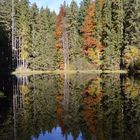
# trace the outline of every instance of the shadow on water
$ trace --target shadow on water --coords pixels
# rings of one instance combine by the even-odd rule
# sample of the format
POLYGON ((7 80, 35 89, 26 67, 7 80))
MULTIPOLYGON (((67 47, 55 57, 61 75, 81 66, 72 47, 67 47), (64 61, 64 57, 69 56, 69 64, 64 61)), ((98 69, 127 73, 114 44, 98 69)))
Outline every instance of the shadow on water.
POLYGON ((140 79, 133 77, 128 77, 125 75, 114 74, 102 75, 89 75, 80 74, 76 75, 36 75, 27 77, 27 76, 18 77, 10 76, 0 77, 0 136, 0 140, 42 140, 46 139, 51 140, 112 140, 139 140, 140 136, 140 79))

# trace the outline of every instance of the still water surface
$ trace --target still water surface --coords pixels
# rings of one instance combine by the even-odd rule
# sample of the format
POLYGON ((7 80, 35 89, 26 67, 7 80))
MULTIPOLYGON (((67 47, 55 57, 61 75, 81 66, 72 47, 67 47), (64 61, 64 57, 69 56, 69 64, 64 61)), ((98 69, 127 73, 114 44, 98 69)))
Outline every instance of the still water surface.
POLYGON ((78 74, 76 75, 46 75, 24 76, 19 77, 11 76, 0 76, 0 140, 140 140, 140 79, 138 76, 134 77, 129 77, 125 75, 114 74, 102 75, 95 75, 78 74))

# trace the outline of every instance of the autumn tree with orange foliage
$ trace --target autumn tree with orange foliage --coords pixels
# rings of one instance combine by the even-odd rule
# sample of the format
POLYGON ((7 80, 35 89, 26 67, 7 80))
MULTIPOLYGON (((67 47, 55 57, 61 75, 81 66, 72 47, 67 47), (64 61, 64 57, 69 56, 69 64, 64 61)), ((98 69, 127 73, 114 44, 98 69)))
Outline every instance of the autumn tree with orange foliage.
POLYGON ((63 69, 64 67, 64 61, 62 55, 63 51, 62 46, 62 37, 64 29, 63 26, 63 22, 65 15, 65 11, 64 6, 61 6, 60 11, 57 17, 56 21, 56 25, 55 34, 56 42, 55 46, 57 50, 57 61, 58 67, 59 69, 63 69))
POLYGON ((90 5, 89 6, 87 10, 87 14, 84 21, 83 25, 81 29, 83 40, 83 47, 84 53, 87 57, 92 63, 94 65, 95 69, 100 69, 102 63, 101 62, 103 47, 101 42, 96 38, 95 31, 96 24, 95 21, 95 4, 94 2, 90 5))

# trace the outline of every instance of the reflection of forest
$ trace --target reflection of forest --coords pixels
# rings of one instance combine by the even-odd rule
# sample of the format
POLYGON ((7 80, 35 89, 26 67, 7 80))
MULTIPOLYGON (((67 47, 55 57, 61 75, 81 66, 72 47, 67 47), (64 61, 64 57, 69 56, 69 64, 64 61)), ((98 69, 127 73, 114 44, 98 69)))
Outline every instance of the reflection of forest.
POLYGON ((14 79, 13 92, 13 106, 14 116, 13 122, 7 122, 11 120, 10 112, 2 123, 6 123, 3 129, 0 128, 0 136, 4 135, 3 131, 9 131, 9 129, 13 127, 15 139, 20 140, 29 140, 33 137, 38 138, 40 133, 45 134, 47 130, 50 134, 54 128, 60 127, 62 131, 62 135, 66 137, 71 134, 74 140, 76 140, 81 133, 82 135, 81 140, 127 140, 138 140, 140 136, 140 93, 140 80, 133 77, 129 78, 123 75, 83 75, 80 74, 76 75, 44 75, 25 77, 21 77, 14 79))
POLYGON ((0 75, 0 94, 1 92, 0 99, 0 140, 10 140, 13 138, 13 134, 12 132, 13 128, 13 124, 12 107, 12 85, 11 87, 12 83, 12 79, 8 76, 4 75, 0 75))

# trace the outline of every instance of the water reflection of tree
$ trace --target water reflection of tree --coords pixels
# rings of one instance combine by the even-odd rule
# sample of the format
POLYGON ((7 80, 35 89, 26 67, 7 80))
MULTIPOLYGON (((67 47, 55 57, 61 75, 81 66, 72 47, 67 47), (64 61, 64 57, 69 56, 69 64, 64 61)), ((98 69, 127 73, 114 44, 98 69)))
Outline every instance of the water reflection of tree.
POLYGON ((31 118, 28 118, 27 120, 27 124, 30 126, 27 126, 26 131, 29 127, 31 131, 31 134, 35 136, 36 138, 41 132, 43 133, 47 132, 45 131, 51 132, 54 127, 56 127, 56 111, 55 107, 56 105, 55 98, 57 90, 56 89, 56 83, 55 78, 50 78, 52 77, 48 76, 43 78, 41 77, 36 80, 36 77, 32 77, 32 82, 30 86, 31 86, 32 90, 28 95, 31 100, 31 102, 27 102, 31 105, 26 104, 26 107, 28 107, 23 110, 28 111, 25 116, 27 116, 29 113, 31 118), (28 123, 30 122, 31 124, 28 123))
POLYGON ((29 84, 19 85, 19 91, 22 95, 23 106, 23 110, 19 114, 17 126, 17 138, 21 140, 24 139, 29 139, 33 136, 38 138, 39 134, 47 131, 51 133, 53 128, 60 126, 62 131, 62 135, 65 137, 70 134, 72 134, 74 140, 76 140, 81 132, 83 140, 92 140, 93 138, 98 140, 109 139, 121 140, 128 139, 132 139, 137 140, 140 133, 139 122, 140 122, 139 118, 140 114, 139 110, 140 108, 139 81, 134 78, 132 87, 131 79, 127 78, 120 79, 120 75, 94 75, 84 76, 79 74, 77 75, 72 75, 66 76, 62 75, 52 76, 54 75, 32 76, 29 79, 29 84))
POLYGON ((0 140, 9 140, 13 139, 13 131, 12 133, 13 127, 13 121, 12 106, 11 107, 12 100, 12 96, 11 98, 12 94, 11 95, 12 91, 12 82, 11 77, 4 75, 5 76, 1 75, 0 76, 0 91, 3 93, 3 97, 0 97, 0 140))
POLYGON ((106 139, 122 139, 121 137, 122 131, 122 127, 121 125, 123 124, 122 119, 123 121, 122 106, 122 98, 120 92, 120 77, 117 73, 117 75, 102 75, 102 86, 104 94, 104 96, 102 100, 98 106, 97 107, 97 124, 101 125, 102 126, 98 126, 98 130, 99 134, 97 134, 98 139, 102 136, 106 139), (99 114, 99 118, 98 116, 99 114), (102 128, 102 132, 101 130, 102 128))
POLYGON ((125 77, 125 79, 123 84, 124 88, 124 94, 125 92, 124 98, 125 96, 124 101, 124 127, 125 137, 128 139, 132 138, 138 140, 140 137, 140 79, 136 77, 129 77, 131 78, 125 77))
POLYGON ((86 135, 84 136, 86 140, 87 139, 96 139, 96 112, 97 114, 96 106, 101 100, 103 96, 103 94, 101 86, 101 81, 100 77, 96 76, 88 82, 86 86, 82 95, 84 100, 83 99, 84 107, 82 112, 83 116, 83 117, 86 122, 86 126, 87 132, 85 133, 86 135))

